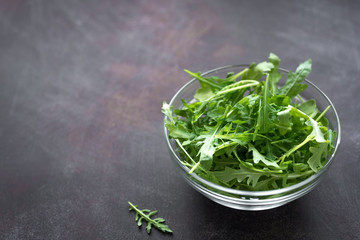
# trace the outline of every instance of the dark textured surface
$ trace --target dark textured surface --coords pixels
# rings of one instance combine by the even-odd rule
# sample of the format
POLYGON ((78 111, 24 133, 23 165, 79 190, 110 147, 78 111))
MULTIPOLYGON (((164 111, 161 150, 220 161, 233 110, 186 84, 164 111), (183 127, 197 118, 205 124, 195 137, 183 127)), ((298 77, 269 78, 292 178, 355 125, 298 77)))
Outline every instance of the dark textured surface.
POLYGON ((358 1, 145 1, 49 1, 1 0, 0 8, 0 239, 148 239, 145 229, 137 229, 133 214, 128 211, 128 199, 144 208, 157 209, 174 231, 173 235, 164 235, 154 229, 149 239, 359 239, 360 233, 360 131, 360 81, 360 18, 358 1), (307 58, 313 58, 313 71, 309 78, 332 99, 340 115, 343 133, 342 145, 336 159, 324 181, 312 192, 299 200, 277 209, 260 212, 237 211, 217 205, 199 194, 183 181, 170 161, 163 136, 161 106, 163 100, 168 100, 188 79, 183 69, 204 71, 218 66, 265 60, 271 51, 282 57, 284 68, 292 69, 307 58))

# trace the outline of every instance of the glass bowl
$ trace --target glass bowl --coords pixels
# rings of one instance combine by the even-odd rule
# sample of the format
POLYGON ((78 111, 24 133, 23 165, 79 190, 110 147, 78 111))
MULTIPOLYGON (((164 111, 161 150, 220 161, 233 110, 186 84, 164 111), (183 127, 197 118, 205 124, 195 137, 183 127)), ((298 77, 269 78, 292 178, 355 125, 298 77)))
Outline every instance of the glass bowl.
MULTIPOLYGON (((280 189, 263 191, 253 191, 237 190, 221 186, 208 181, 200 177, 195 173, 189 174, 190 169, 182 164, 180 155, 176 151, 177 147, 175 141, 169 138, 167 129, 164 124, 164 131, 167 144, 172 160, 174 161, 184 179, 196 190, 208 198, 220 204, 231 208, 245 210, 263 210, 278 207, 295 200, 303 196, 308 193, 317 186, 333 162, 335 155, 339 147, 341 136, 340 121, 334 106, 330 100, 318 87, 308 80, 304 80, 309 87, 300 95, 304 99, 315 99, 320 112, 330 105, 332 107, 327 111, 326 116, 329 121, 329 127, 337 133, 334 150, 324 167, 316 173, 300 183, 280 189)), ((188 101, 193 99, 195 92, 201 86, 196 79, 192 79, 177 92, 169 103, 175 109, 183 107, 181 99, 188 101)), ((202 76, 217 76, 225 79, 228 72, 239 72, 250 65, 231 65, 217 68, 203 73, 202 76)), ((279 69, 284 75, 282 79, 279 83, 280 87, 285 82, 288 71, 284 69, 279 69)))

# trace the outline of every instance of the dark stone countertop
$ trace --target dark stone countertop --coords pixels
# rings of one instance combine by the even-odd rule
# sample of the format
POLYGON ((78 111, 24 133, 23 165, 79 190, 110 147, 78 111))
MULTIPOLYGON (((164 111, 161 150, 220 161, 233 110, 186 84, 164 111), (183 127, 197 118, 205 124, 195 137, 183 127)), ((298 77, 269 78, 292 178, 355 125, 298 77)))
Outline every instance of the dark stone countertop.
POLYGON ((0 239, 318 239, 359 239, 360 233, 360 120, 360 81, 360 5, 358 1, 188 1, 139 1, 91 0, 87 1, 3 0, 0 6, 0 239), (298 64, 308 58, 313 58, 313 70, 309 78, 331 98, 340 115, 343 133, 341 147, 331 168, 321 184, 306 196, 280 208, 259 212, 238 211, 223 207, 207 199, 191 188, 181 177, 170 160, 163 134, 162 102, 170 99, 181 86, 189 80, 183 69, 202 71, 225 65, 265 61, 271 51, 281 57, 284 68, 295 69, 298 64), (134 220, 134 214, 128 211, 127 200, 146 208, 156 209, 174 231, 174 235, 165 235, 156 230, 148 237, 144 228, 138 229, 134 220))

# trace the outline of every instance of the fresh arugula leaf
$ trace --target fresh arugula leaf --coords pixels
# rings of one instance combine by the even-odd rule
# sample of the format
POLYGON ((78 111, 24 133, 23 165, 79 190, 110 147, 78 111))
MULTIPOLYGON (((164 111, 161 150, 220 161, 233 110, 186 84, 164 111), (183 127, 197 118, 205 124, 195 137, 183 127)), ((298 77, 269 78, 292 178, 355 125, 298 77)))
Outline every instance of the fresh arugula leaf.
POLYGON ((298 109, 308 115, 310 115, 315 112, 317 113, 316 102, 314 99, 312 99, 308 100, 309 101, 304 102, 298 106, 297 105, 297 109, 298 109))
POLYGON ((176 139, 193 139, 196 135, 192 132, 189 131, 184 125, 185 124, 180 124, 176 125, 169 121, 165 123, 165 125, 169 132, 169 136, 176 139))
POLYGON ((204 86, 203 86, 197 90, 194 96, 195 99, 199 101, 203 101, 208 99, 214 96, 215 95, 213 91, 210 86, 204 84, 204 86))
POLYGON ((241 165, 239 165, 240 169, 235 169, 227 167, 225 167, 225 170, 221 171, 217 171, 213 173, 216 178, 220 181, 226 183, 230 182, 231 180, 236 179, 240 184, 243 180, 247 179, 247 184, 252 186, 255 187, 258 181, 261 176, 265 175, 264 173, 258 172, 253 171, 241 165))
POLYGON ((272 63, 274 67, 270 70, 269 75, 269 86, 272 97, 278 93, 278 90, 277 85, 280 79, 282 78, 283 74, 279 72, 280 60, 280 58, 274 54, 272 53, 270 53, 269 58, 269 62, 272 63))
POLYGON ((253 155, 253 160, 255 164, 258 164, 260 161, 268 167, 269 167, 279 168, 279 165, 275 162, 267 160, 264 155, 261 154, 253 145, 249 143, 248 145, 249 147, 249 151, 252 151, 253 155))
POLYGON ((164 114, 165 115, 169 118, 170 122, 174 123, 174 120, 172 114, 172 106, 171 106, 164 101, 163 103, 162 110, 162 111, 164 114))
MULTIPOLYGON (((272 110, 268 102, 268 99, 270 94, 268 84, 269 86, 269 75, 267 75, 263 92, 263 96, 261 100, 260 99, 260 104, 258 114, 257 124, 255 128, 255 133, 256 135, 257 131, 263 132, 267 132, 269 127, 270 118, 269 115, 272 110)), ((253 139, 255 139, 255 134, 253 139)))
POLYGON ((250 65, 249 69, 246 74, 241 78, 243 79, 249 79, 258 80, 267 72, 271 70, 274 66, 272 63, 268 62, 262 62, 258 64, 256 64, 254 63, 250 65))
POLYGON ((135 219, 136 222, 139 227, 142 226, 142 222, 144 219, 147 223, 147 225, 146 229, 148 234, 152 233, 151 232, 152 226, 165 233, 172 233, 172 230, 168 227, 169 226, 164 224, 166 219, 162 218, 158 218, 152 219, 151 217, 156 214, 157 214, 158 211, 152 211, 148 209, 144 209, 142 210, 138 209, 138 206, 131 203, 131 202, 127 202, 130 206, 129 210, 132 211, 132 210, 136 212, 135 219))
POLYGON ((312 127, 312 131, 310 135, 314 137, 317 142, 320 143, 326 142, 326 141, 322 132, 318 124, 314 119, 310 118, 309 117, 309 122, 308 120, 305 124, 312 127))
POLYGON ((288 96, 291 98, 295 97, 297 95, 307 88, 307 85, 301 83, 307 76, 311 71, 312 64, 312 60, 310 59, 300 64, 295 73, 289 71, 288 77, 286 83, 283 87, 280 88, 279 93, 279 94, 288 96))
POLYGON ((215 141, 217 140, 214 136, 216 132, 215 133, 216 130, 210 134, 208 136, 207 134, 200 149, 198 154, 200 155, 199 161, 204 168, 205 170, 209 170, 211 168, 213 157, 214 152, 215 154, 216 149, 214 145, 215 145, 215 141))
POLYGON ((213 89, 220 89, 222 88, 220 84, 215 82, 211 79, 208 79, 202 76, 200 72, 196 73, 194 73, 188 70, 183 70, 186 72, 192 77, 193 77, 200 81, 201 84, 207 86, 211 87, 213 89))
POLYGON ((315 172, 317 172, 319 168, 323 167, 322 166, 321 162, 323 158, 323 155, 326 155, 327 153, 328 144, 324 143, 320 143, 317 147, 310 147, 309 150, 313 155, 309 158, 308 163, 310 168, 315 172))
POLYGON ((328 137, 329 144, 332 149, 334 148, 334 143, 336 135, 336 132, 332 131, 334 130, 329 129, 328 132, 327 139, 328 137))
POLYGON ((281 135, 285 135, 287 132, 292 130, 291 128, 291 124, 290 117, 291 119, 290 112, 291 108, 288 108, 282 111, 277 113, 279 120, 279 124, 277 126, 279 127, 279 131, 281 135))
MULTIPOLYGON (((205 170, 209 170, 211 167, 213 158, 213 154, 214 154, 216 150, 215 146, 217 142, 217 138, 215 138, 215 136, 220 128, 222 124, 222 122, 225 118, 227 114, 228 110, 225 110, 223 116, 223 120, 220 120, 218 123, 215 127, 207 127, 210 131, 207 135, 203 135, 204 139, 204 140, 200 149, 198 153, 199 156, 200 154, 199 162, 201 165, 205 170)), ((191 169, 192 172, 195 169, 191 169)))

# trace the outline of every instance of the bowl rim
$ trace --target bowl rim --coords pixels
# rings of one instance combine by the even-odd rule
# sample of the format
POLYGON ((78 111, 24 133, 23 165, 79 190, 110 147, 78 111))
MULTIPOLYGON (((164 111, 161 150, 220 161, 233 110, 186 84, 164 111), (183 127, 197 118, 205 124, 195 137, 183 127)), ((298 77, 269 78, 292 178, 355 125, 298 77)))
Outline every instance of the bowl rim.
MULTIPOLYGON (((337 128, 338 128, 337 133, 334 151, 331 156, 323 167, 319 171, 308 178, 301 182, 288 187, 273 190, 255 191, 238 190, 218 185, 202 178, 194 172, 189 174, 190 169, 182 164, 180 159, 172 147, 166 126, 164 125, 164 133, 167 145, 171 153, 176 159, 178 164, 187 175, 195 179, 201 183, 219 191, 225 192, 230 194, 234 194, 243 196, 254 197, 268 196, 270 195, 281 194, 299 189, 309 184, 317 179, 326 172, 326 171, 332 163, 340 145, 341 139, 341 129, 340 120, 337 112, 334 105, 324 92, 318 87, 313 83, 307 79, 303 80, 311 86, 321 94, 331 106, 334 112, 336 120, 337 128)), ((201 76, 207 75, 215 72, 221 70, 232 68, 242 68, 250 66, 250 64, 239 64, 237 65, 229 65, 223 66, 209 70, 201 74, 201 76)), ((177 97, 190 85, 197 81, 194 77, 192 79, 181 87, 172 98, 169 104, 171 106, 177 97)), ((278 69, 281 71, 289 74, 289 70, 281 68, 278 69)), ((165 116, 164 121, 167 120, 167 116, 165 116)), ((194 181, 190 177, 189 180, 194 181)), ((209 190, 213 192, 213 190, 209 190)))

